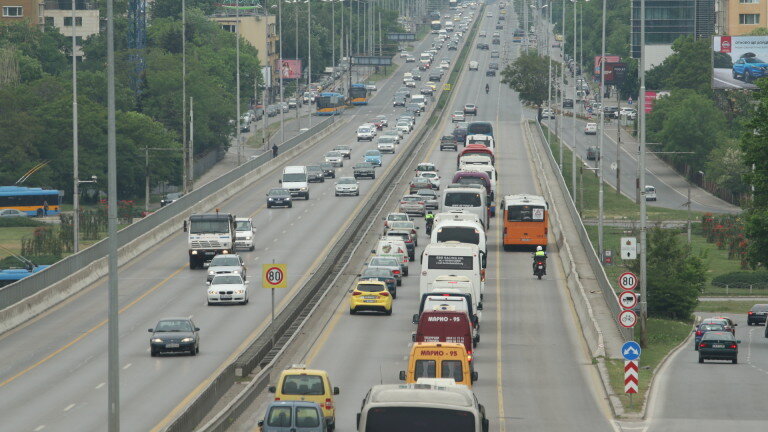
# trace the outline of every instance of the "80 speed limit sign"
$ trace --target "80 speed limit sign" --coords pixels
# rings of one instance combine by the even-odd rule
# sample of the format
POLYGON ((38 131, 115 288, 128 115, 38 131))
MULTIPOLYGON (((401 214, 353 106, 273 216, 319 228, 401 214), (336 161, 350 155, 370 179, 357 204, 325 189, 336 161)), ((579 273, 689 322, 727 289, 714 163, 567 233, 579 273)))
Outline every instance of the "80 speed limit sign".
POLYGON ((287 265, 283 264, 264 264, 262 274, 262 284, 263 288, 286 288, 287 286, 286 276, 287 272, 287 265))
POLYGON ((618 280, 620 287, 624 290, 633 290, 637 286, 638 282, 638 278, 634 273, 630 272, 625 272, 620 275, 618 280))

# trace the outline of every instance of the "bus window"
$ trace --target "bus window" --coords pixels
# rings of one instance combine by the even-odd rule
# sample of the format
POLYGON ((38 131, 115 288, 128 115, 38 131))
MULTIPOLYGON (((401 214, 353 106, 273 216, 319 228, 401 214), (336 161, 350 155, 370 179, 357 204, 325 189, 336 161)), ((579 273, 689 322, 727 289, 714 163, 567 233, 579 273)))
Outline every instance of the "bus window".
POLYGON ((510 206, 507 211, 507 220, 517 222, 544 221, 544 207, 522 206, 510 206))
POLYGON ((465 192, 463 193, 447 193, 446 196, 444 206, 460 207, 476 207, 481 206, 481 199, 479 193, 473 193, 465 192))

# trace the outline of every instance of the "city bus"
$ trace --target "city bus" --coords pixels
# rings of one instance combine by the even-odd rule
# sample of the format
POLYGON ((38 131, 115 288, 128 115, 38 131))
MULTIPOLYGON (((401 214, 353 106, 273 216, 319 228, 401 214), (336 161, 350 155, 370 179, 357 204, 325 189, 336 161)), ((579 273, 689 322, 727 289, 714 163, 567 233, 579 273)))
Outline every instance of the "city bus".
POLYGON ((39 266, 33 266, 25 268, 14 268, 4 269, 0 270, 0 288, 18 281, 22 279, 47 268, 50 265, 41 265, 39 266))
POLYGON ((340 115, 345 108, 345 104, 344 97, 338 93, 320 93, 316 98, 317 114, 323 116, 340 115))
POLYGON ((357 83, 359 84, 352 84, 349 90, 349 98, 352 105, 368 105, 368 91, 365 85, 357 83))
POLYGON ((9 209, 14 209, 22 211, 31 216, 58 215, 60 212, 60 192, 56 190, 16 186, 0 186, 0 210, 9 209), (47 212, 45 209, 47 205, 47 212))
POLYGON ((436 34, 441 30, 442 26, 440 19, 431 21, 431 33, 436 34))
POLYGON ((521 194, 505 196, 502 202, 503 216, 503 242, 504 250, 510 250, 517 248, 535 249, 536 245, 546 248, 548 231, 548 204, 542 196, 521 194))
POLYGON ((520 29, 516 29, 513 34, 513 42, 516 43, 522 43, 525 35, 524 30, 520 29))
POLYGON ((489 425, 484 406, 480 404, 472 391, 465 386, 456 384, 446 379, 432 379, 433 383, 425 383, 423 379, 414 384, 384 384, 372 386, 363 400, 361 410, 357 415, 357 432, 397 431, 402 432, 444 431, 457 432, 488 432, 489 425))

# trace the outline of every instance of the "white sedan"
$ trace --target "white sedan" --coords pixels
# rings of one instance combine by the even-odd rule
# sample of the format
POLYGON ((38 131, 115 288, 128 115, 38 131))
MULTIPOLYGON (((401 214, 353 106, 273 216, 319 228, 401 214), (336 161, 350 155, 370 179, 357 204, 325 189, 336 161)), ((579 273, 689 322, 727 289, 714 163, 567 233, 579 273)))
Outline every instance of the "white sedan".
POLYGON ((325 162, 332 164, 335 167, 343 167, 343 163, 344 155, 339 151, 330 151, 325 154, 324 158, 325 162))
POLYGON ((405 134, 409 133, 411 129, 411 126, 409 122, 401 121, 399 122, 398 122, 395 129, 405 134))
POLYGON ((456 111, 451 115, 451 119, 453 123, 458 122, 464 122, 465 120, 465 115, 463 111, 456 111))
POLYGON ((380 152, 385 153, 395 153, 396 142, 394 138, 390 136, 383 136, 378 139, 377 148, 380 152))
POLYGON ((353 177, 341 177, 338 181, 335 186, 335 196, 340 196, 344 195, 353 196, 359 196, 359 185, 357 180, 353 177))
POLYGON ((428 179, 433 186, 434 188, 439 190, 440 186, 440 179, 439 175, 435 172, 428 171, 426 172, 420 172, 418 177, 422 177, 428 179))
POLYGON ((248 304, 248 299, 247 282, 245 282, 239 274, 225 274, 215 276, 210 283, 207 289, 207 301, 208 305, 224 303, 231 303, 248 304))
POLYGON ((596 135, 597 131, 597 124, 595 123, 587 123, 585 126, 584 131, 585 135, 596 135))

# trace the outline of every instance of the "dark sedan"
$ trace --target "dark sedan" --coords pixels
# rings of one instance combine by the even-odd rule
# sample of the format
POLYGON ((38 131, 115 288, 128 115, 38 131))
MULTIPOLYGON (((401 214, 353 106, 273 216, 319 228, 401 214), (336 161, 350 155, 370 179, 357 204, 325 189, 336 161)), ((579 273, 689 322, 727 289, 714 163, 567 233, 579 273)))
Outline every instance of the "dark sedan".
POLYGON ((179 199, 183 196, 183 193, 179 192, 175 192, 177 193, 168 193, 160 202, 161 207, 163 207, 174 202, 179 199))
POLYGON ((288 207, 292 207, 292 200, 291 195, 289 189, 279 188, 273 188, 266 194, 267 198, 267 209, 275 206, 288 207))
POLYGON ((768 304, 756 304, 749 310, 747 318, 748 322, 748 326, 762 324, 766 324, 766 318, 768 315, 768 304))
POLYGON ((389 291, 392 295, 393 299, 397 297, 397 292, 396 288, 397 284, 397 280, 394 275, 392 270, 390 268, 382 267, 367 267, 360 276, 360 280, 377 280, 385 283, 389 291))
POLYGON ((697 350, 700 342, 704 334, 710 331, 726 331, 725 326, 720 324, 712 323, 703 323, 698 325, 694 331, 694 349, 697 350))
POLYGON ((325 177, 324 172, 321 166, 307 166, 308 182, 325 182, 325 177))
POLYGON ((496 75, 496 71, 492 69, 490 69, 486 71, 486 76, 495 77, 496 75))
POLYGON ((325 178, 334 178, 336 177, 335 172, 335 168, 333 164, 326 162, 325 162, 318 165, 322 168, 323 172, 325 178))
POLYGON ((703 363, 706 360, 731 360, 734 364, 738 363, 738 345, 740 341, 735 339, 734 335, 727 331, 712 331, 705 333, 699 344, 699 363, 703 363))
POLYGON ((150 341, 150 353, 153 357, 163 353, 173 352, 176 353, 188 353, 193 356, 199 353, 199 330, 190 318, 166 318, 160 320, 155 327, 147 330, 152 334, 150 341))

